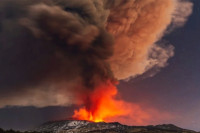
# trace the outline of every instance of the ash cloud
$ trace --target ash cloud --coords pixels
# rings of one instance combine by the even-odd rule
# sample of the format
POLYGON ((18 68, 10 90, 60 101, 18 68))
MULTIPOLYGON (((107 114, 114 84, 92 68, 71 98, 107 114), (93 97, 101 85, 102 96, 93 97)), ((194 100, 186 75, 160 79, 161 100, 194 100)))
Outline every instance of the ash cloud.
POLYGON ((168 33, 177 27, 183 26, 186 21, 188 17, 192 12, 192 3, 188 1, 182 0, 148 0, 150 1, 142 0, 130 0, 124 4, 119 6, 111 11, 109 18, 107 27, 109 32, 113 34, 115 38, 114 54, 109 60, 112 70, 114 74, 117 79, 128 79, 136 77, 145 73, 149 71, 155 70, 150 76, 154 75, 155 73, 159 71, 159 68, 166 67, 168 59, 174 55, 174 47, 171 45, 164 45, 157 42, 167 33, 168 33))
POLYGON ((87 0, 83 1, 77 0, 73 1, 69 0, 55 1, 34 1, 12 0, 8 1, 1 1, 1 30, 0 34, 1 50, 0 49, 1 71, 0 85, 1 91, 1 106, 7 105, 26 105, 31 104, 39 106, 41 100, 33 100, 34 98, 43 97, 41 101, 41 107, 42 106, 54 104, 61 104, 50 101, 48 97, 51 97, 58 101, 57 95, 66 96, 71 92, 72 93, 75 87, 71 84, 76 84, 76 91, 79 89, 92 89, 100 83, 97 82, 103 82, 108 79, 114 80, 108 64, 106 61, 112 54, 113 50, 113 37, 106 31, 104 27, 108 14, 108 10, 104 9, 102 1, 95 1, 87 0), (46 104, 42 103, 45 98, 46 100, 46 104), (46 97, 41 95, 46 92, 46 97), (56 93, 53 95, 54 89, 56 93))
POLYGON ((161 39, 168 29, 183 25, 192 11, 192 5, 189 1, 161 0, 125 0, 49 0, 0 0, 0 45, 0 107, 7 105, 19 105, 21 106, 32 105, 41 107, 51 105, 66 105, 78 102, 73 93, 86 92, 93 89, 100 84, 109 80, 113 81, 135 77, 144 73, 154 68, 161 68, 167 66, 167 60, 173 56, 173 46, 163 46, 155 43, 161 39), (180 16, 185 10, 179 10, 181 5, 190 9, 184 16, 180 16))

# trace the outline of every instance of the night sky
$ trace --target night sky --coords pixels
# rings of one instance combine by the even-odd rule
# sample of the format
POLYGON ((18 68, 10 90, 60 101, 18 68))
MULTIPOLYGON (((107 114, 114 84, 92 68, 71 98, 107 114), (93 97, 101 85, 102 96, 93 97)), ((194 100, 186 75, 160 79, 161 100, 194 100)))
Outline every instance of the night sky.
POLYGON ((200 92, 200 59, 199 61, 200 53, 200 41, 199 37, 200 31, 200 1, 196 0, 193 0, 194 4, 194 10, 187 23, 183 28, 180 28, 171 33, 163 38, 167 40, 175 46, 175 56, 169 60, 169 65, 165 68, 161 70, 158 74, 151 78, 142 79, 142 77, 128 82, 121 82, 120 87, 120 91, 122 91, 123 95, 127 100, 141 102, 145 104, 153 106, 160 110, 169 112, 175 115, 175 118, 171 121, 167 121, 167 123, 173 123, 179 126, 186 128, 194 129, 199 131, 200 129, 199 124, 200 126, 200 96, 199 98, 200 92))
MULTIPOLYGON (((160 112, 164 112, 173 117, 165 120, 156 121, 155 124, 171 123, 184 128, 200 131, 200 72, 200 36, 200 0, 191 0, 194 4, 193 12, 184 27, 179 28, 175 30, 171 33, 165 36, 163 39, 171 44, 175 47, 175 54, 168 62, 168 66, 161 69, 161 71, 152 77, 147 77, 147 78, 143 75, 131 80, 127 81, 120 81, 120 84, 118 86, 122 98, 127 101, 137 103, 145 108, 154 108, 160 112)), ((57 106, 40 108, 32 107, 16 107, 8 106, 0 109, 0 127, 7 129, 13 128, 14 129, 29 129, 34 127, 42 123, 47 121, 54 120, 66 119, 70 117, 73 113, 73 109, 77 107, 73 106, 67 107, 59 107, 57 106)))

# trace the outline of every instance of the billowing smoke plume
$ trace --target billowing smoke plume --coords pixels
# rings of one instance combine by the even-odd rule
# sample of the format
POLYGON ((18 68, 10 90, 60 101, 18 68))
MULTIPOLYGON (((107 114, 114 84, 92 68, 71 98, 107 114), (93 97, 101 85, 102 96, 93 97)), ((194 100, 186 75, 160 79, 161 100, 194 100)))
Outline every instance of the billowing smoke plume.
POLYGON ((79 100, 75 97, 77 93, 86 93, 93 89, 100 84, 109 81, 115 83, 116 80, 127 79, 140 75, 152 69, 158 69, 166 66, 169 58, 173 56, 173 51, 174 47, 171 45, 161 45, 157 43, 162 37, 162 36, 178 26, 182 26, 185 22, 192 11, 192 5, 189 1, 173 0, 1 0, 0 3, 0 100, 0 107, 7 105, 33 105, 37 106, 60 105, 66 105, 79 102, 79 100))
POLYGON ((124 4, 119 6, 111 11, 107 27, 110 33, 114 35, 115 39, 114 54, 109 60, 112 70, 116 78, 121 79, 127 79, 131 77, 135 77, 144 73, 152 69, 156 72, 160 68, 165 67, 169 58, 173 56, 174 46, 170 45, 157 44, 158 39, 159 41, 165 33, 165 30, 169 31, 178 26, 183 25, 187 18, 191 14, 192 4, 189 2, 184 1, 164 0, 130 0, 124 4), (172 26, 168 27, 171 23, 172 26))

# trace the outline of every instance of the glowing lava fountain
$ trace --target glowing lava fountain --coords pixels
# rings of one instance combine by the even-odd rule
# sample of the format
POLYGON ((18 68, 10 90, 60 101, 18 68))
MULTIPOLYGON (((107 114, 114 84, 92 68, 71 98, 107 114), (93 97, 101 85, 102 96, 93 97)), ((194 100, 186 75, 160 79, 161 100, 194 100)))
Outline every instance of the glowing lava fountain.
POLYGON ((90 121, 97 122, 107 121, 107 119, 118 116, 123 116, 128 114, 129 113, 129 109, 127 109, 126 105, 128 104, 117 98, 117 96, 118 92, 116 87, 110 82, 109 82, 102 84, 96 88, 86 96, 83 96, 84 106, 78 110, 75 110, 74 113, 73 118, 75 118, 81 120, 86 120, 90 121))

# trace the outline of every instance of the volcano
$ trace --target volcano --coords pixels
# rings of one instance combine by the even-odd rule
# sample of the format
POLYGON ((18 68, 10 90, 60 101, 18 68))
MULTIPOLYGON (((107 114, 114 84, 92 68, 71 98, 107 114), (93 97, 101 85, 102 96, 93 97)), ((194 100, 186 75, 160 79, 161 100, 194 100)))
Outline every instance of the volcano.
POLYGON ((31 131, 39 132, 58 133, 199 133, 191 130, 189 130, 183 129, 172 124, 167 124, 152 126, 153 125, 145 126, 131 126, 123 125, 117 122, 110 123, 100 122, 97 123, 88 121, 80 120, 65 120, 61 121, 58 121, 48 122, 41 125, 33 130, 31 131))

